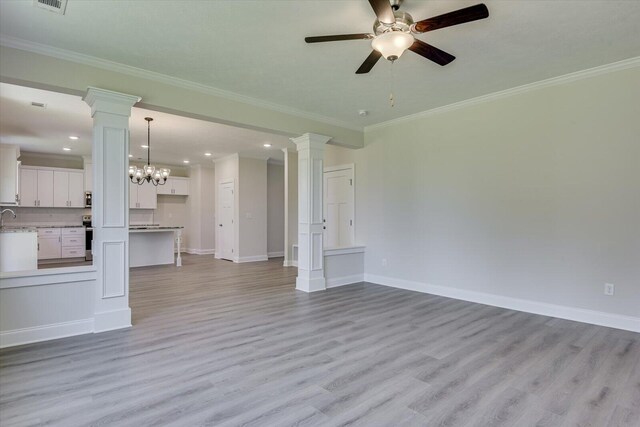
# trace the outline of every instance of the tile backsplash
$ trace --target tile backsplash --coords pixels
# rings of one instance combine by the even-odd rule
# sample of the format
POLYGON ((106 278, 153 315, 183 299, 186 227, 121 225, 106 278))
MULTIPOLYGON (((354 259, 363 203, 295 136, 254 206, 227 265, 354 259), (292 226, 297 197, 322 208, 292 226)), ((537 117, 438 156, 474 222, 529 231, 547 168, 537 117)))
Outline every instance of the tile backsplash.
POLYGON ((91 209, 81 208, 45 208, 23 207, 11 207, 17 214, 15 220, 10 213, 4 213, 3 220, 5 225, 55 225, 59 226, 66 225, 82 225, 82 216, 91 214, 91 209))

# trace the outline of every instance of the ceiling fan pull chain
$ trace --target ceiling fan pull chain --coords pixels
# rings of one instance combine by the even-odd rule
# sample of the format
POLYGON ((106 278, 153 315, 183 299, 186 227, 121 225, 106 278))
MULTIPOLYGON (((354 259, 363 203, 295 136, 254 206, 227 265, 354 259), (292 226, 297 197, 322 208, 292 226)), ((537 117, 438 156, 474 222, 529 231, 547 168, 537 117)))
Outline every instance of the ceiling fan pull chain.
POLYGON ((393 68, 394 61, 391 61, 390 74, 391 78, 390 87, 390 93, 389 97, 390 107, 393 108, 395 104, 395 102, 393 92, 393 85, 394 81, 393 68))

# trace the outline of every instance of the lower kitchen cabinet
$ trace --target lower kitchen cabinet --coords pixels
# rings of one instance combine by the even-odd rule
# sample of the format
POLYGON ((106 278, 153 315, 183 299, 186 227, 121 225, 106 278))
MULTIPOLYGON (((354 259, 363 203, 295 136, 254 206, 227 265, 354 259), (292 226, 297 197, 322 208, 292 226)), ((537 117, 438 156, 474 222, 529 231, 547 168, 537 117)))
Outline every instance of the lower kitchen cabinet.
POLYGON ((38 260, 44 260, 85 257, 85 232, 84 227, 73 227, 69 228, 42 228, 38 230, 38 260))

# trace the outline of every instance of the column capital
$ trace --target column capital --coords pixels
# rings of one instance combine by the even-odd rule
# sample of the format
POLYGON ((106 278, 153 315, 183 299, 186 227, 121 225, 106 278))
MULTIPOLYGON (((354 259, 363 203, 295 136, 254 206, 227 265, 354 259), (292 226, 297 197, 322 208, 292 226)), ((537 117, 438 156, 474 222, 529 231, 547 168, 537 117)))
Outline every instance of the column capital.
POLYGON ((324 149, 325 144, 332 139, 332 137, 313 133, 307 133, 295 138, 289 138, 296 145, 297 151, 310 148, 317 149, 324 149))
POLYGON ((89 87, 83 99, 91 108, 91 114, 92 118, 98 111, 129 117, 131 113, 131 108, 142 99, 141 97, 93 87, 89 87))

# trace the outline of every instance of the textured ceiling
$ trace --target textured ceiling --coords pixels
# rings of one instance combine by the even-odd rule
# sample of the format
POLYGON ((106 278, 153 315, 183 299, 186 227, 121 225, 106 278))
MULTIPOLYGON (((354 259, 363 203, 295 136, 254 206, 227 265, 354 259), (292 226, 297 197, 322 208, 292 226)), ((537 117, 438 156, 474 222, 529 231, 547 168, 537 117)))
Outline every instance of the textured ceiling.
MULTIPOLYGON (((189 160, 191 164, 211 164, 212 158, 218 158, 238 152, 245 156, 282 160, 285 156, 281 150, 291 144, 286 137, 153 111, 133 107, 130 120, 131 138, 131 153, 135 161, 141 158, 146 160, 147 151, 141 145, 146 145, 147 135, 147 124, 143 117, 154 117, 151 127, 152 162, 183 166, 183 160, 189 160), (265 149, 263 143, 271 143, 272 147, 265 149), (205 156, 204 152, 212 152, 212 157, 205 156)), ((19 145, 23 151, 76 156, 91 155, 92 122, 88 105, 79 97, 36 89, 0 83, 0 143, 19 145), (46 103, 46 108, 33 107, 30 102, 46 103), (71 135, 80 137, 75 141, 68 139, 71 135), (63 151, 63 147, 71 148, 71 152, 63 151)))
MULTIPOLYGON (((0 4, 0 31, 3 35, 48 45, 188 80, 259 99, 341 120, 357 126, 368 125, 490 93, 640 55, 640 1, 569 1, 557 0, 485 1, 491 13, 488 19, 426 33, 419 38, 455 55, 457 60, 443 68, 407 51, 393 67, 381 60, 369 75, 354 75, 355 71, 370 52, 369 42, 363 40, 307 45, 303 40, 304 36, 371 31, 374 16, 366 0, 336 1, 242 1, 146 1, 68 1, 66 15, 62 16, 33 7, 31 0, 20 1, 2 0, 0 4), (388 105, 389 92, 393 89, 396 101, 394 109, 388 105), (371 112, 366 118, 357 115, 360 108, 371 112)), ((417 20, 471 5, 478 1, 428 1, 406 0, 401 7, 417 20)))

